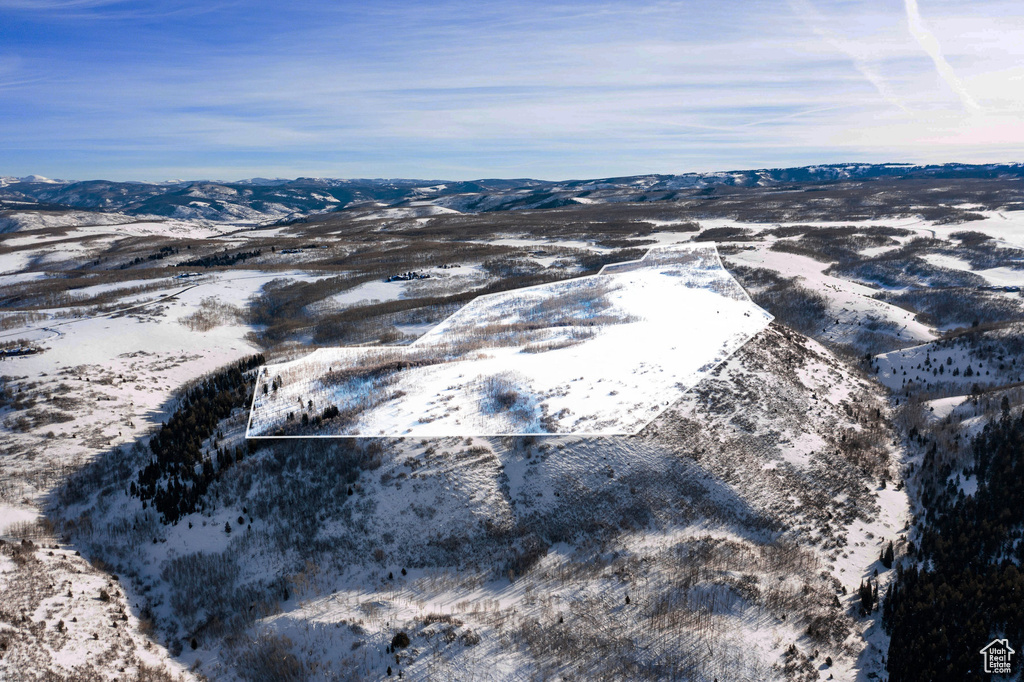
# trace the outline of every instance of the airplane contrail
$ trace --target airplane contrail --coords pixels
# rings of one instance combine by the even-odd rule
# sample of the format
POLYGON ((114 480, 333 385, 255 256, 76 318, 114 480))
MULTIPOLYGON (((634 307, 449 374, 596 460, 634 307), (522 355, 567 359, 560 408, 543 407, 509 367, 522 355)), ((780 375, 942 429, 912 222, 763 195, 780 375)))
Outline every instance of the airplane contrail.
POLYGON ((883 99, 905 112, 907 108, 885 80, 849 43, 838 36, 826 27, 824 17, 806 0, 790 0, 791 9, 795 12, 814 33, 851 59, 854 67, 860 75, 872 85, 883 99))
POLYGON ((938 40, 924 24, 919 11, 917 0, 904 0, 910 31, 916 40, 932 59, 940 76, 958 96, 961 100, 965 108, 976 111, 981 109, 957 76, 951 66, 942 54, 938 40))

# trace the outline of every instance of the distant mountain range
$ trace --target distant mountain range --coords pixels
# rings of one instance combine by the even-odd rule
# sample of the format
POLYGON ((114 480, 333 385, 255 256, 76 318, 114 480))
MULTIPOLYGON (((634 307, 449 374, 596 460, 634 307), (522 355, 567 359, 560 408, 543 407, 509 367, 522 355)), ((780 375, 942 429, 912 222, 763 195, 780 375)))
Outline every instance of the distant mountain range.
POLYGON ((54 180, 35 175, 20 178, 0 177, 0 215, 21 211, 89 211, 144 216, 261 224, 291 220, 368 203, 397 206, 427 203, 464 212, 551 208, 579 203, 672 201, 725 186, 783 188, 788 184, 800 186, 886 179, 1024 179, 1024 163, 979 165, 949 164, 919 166, 903 164, 845 164, 671 175, 647 175, 564 181, 545 181, 529 179, 485 179, 470 181, 391 179, 340 179, 318 178, 276 179, 256 178, 231 182, 205 181, 172 181, 160 183, 54 180))

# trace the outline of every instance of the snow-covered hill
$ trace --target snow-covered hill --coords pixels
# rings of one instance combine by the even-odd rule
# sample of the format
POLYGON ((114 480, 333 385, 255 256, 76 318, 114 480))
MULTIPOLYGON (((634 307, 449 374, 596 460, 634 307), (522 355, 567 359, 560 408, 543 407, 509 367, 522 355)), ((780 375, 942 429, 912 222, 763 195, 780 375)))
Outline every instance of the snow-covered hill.
POLYGON ((677 246, 652 249, 640 260, 606 266, 596 275, 479 297, 408 346, 320 349, 307 358, 264 368, 252 408, 249 436, 370 435, 399 436, 634 433, 765 326, 772 317, 754 305, 722 265, 714 246, 677 246))
MULTIPOLYGON (((821 167, 789 180, 784 170, 552 182, 520 181, 265 180, 166 184, 5 182, 0 202, 23 227, 0 237, 0 594, 0 677, 278 679, 387 679, 473 679, 872 679, 885 677, 886 638, 858 591, 884 592, 894 573, 878 559, 892 541, 896 567, 920 563, 930 503, 987 496, 970 438, 992 417, 1018 413, 1022 402, 1024 222, 1016 167, 821 167), (775 320, 683 395, 666 383, 652 422, 632 436, 428 437, 246 440, 251 390, 263 394, 255 366, 234 364, 259 352, 282 364, 326 346, 407 344, 434 329, 480 337, 473 300, 541 284, 578 282, 656 246, 720 251, 727 269, 775 320), (304 221, 219 220, 264 200, 299 212, 350 205, 304 221), (214 208, 203 220, 141 217, 119 204, 175 210, 196 201, 214 208), (441 208, 454 198, 509 210, 471 214, 441 208), (37 203, 56 200, 105 201, 103 208, 37 203), (194 383, 213 370, 221 384, 194 383)), ((569 407, 582 414, 626 395, 585 378, 652 353, 603 353, 568 382, 569 407)), ((659 293, 640 305, 678 313, 659 293)), ((427 397, 439 411, 451 379, 427 397)), ((535 332, 556 336, 573 327, 548 326, 535 332)))
MULTIPOLYGON (((753 679, 783 679, 791 671, 818 669, 828 656, 837 678, 878 669, 885 642, 860 632, 871 624, 851 615, 856 584, 876 568, 881 544, 897 537, 905 522, 906 498, 891 485, 897 475, 875 390, 814 343, 773 326, 722 364, 711 377, 635 437, 354 441, 276 441, 223 472, 203 510, 167 526, 123 491, 147 456, 143 450, 118 455, 128 466, 123 479, 100 460, 92 470, 111 494, 77 501, 66 511, 78 545, 111 563, 148 597, 167 643, 182 661, 217 679, 247 678, 269 657, 285 657, 291 670, 319 676, 385 677, 388 665, 414 680, 444 677, 502 679, 514 674, 573 675, 596 679, 678 676, 727 678, 737 671, 753 679), (409 637, 409 646, 389 648, 399 631, 409 637), (707 657, 707 649, 733 653, 707 657)), ((221 424, 220 444, 231 448, 245 428, 244 411, 221 424)))
POLYGON ((71 227, 100 225, 107 226, 136 222, 138 218, 119 213, 102 213, 79 211, 55 212, 42 212, 29 210, 24 212, 12 211, 0 215, 0 233, 6 233, 54 227, 71 227))

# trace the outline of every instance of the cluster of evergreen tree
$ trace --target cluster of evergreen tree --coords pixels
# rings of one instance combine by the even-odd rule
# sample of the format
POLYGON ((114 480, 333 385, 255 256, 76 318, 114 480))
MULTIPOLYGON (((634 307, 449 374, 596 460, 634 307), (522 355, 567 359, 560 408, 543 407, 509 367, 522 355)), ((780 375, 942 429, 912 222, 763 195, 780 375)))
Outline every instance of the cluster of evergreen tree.
POLYGON ((877 606, 878 600, 878 587, 877 582, 867 581, 862 581, 858 589, 858 594, 861 605, 861 617, 869 615, 877 606))
MULTIPOLYGON (((965 496, 957 480, 924 502, 928 511, 918 550, 911 549, 919 562, 908 568, 900 568, 883 602, 883 623, 891 636, 888 666, 891 682, 910 680, 986 680, 980 649, 996 636, 1008 638, 1012 647, 1024 647, 1024 572, 1018 566, 1024 558, 1024 544, 1021 540, 1024 523, 1024 416, 1011 418, 1005 402, 1002 417, 992 422, 972 441, 973 473, 978 478, 975 495, 965 496)), ((925 460, 934 459, 935 445, 925 460)), ((1020 669, 1020 661, 1013 661, 1015 672, 1020 669)))
POLYGON ((224 267, 233 265, 241 261, 257 257, 261 255, 261 250, 257 249, 252 251, 240 252, 229 254, 225 252, 196 258, 177 264, 177 267, 224 267))
POLYGON ((163 246, 156 252, 150 254, 144 258, 142 257, 137 257, 131 261, 124 263, 119 266, 119 269, 123 269, 149 261, 161 260, 168 256, 178 253, 179 249, 169 246, 163 246))
POLYGON ((203 453, 202 446, 204 441, 215 434, 219 422, 230 415, 233 410, 250 405, 256 377, 249 372, 265 363, 263 355, 256 355, 242 360, 206 379, 185 393, 179 407, 148 444, 155 457, 138 475, 138 484, 132 483, 130 493, 153 505, 164 523, 170 524, 197 509, 209 485, 220 472, 243 458, 251 446, 228 448, 215 446, 215 451, 203 453))

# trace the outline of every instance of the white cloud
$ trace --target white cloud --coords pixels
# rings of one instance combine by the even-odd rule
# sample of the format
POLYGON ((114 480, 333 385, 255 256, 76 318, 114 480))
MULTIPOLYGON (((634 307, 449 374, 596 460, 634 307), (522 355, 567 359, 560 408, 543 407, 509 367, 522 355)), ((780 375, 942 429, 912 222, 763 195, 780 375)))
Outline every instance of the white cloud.
POLYGON ((966 109, 978 111, 980 107, 957 76, 955 72, 942 53, 939 42, 933 33, 925 26, 918 7, 917 0, 905 0, 905 6, 910 32, 932 60, 940 76, 958 96, 966 109))
POLYGON ((843 53, 849 57, 854 67, 876 90, 884 100, 903 111, 907 111, 907 107, 888 83, 878 72, 856 43, 843 39, 830 28, 826 20, 808 0, 790 0, 790 5, 793 10, 807 25, 812 31, 837 50, 843 53))
MULTIPOLYGON (((162 177, 181 175, 167 159, 174 154, 210 158, 210 169, 234 168, 251 154, 276 159, 274 167, 250 166, 245 174, 412 175, 467 177, 511 174, 556 177, 770 165, 846 160, 977 160, 1019 152, 1022 134, 1011 123, 1024 108, 1024 73, 1016 66, 1024 56, 1024 16, 1014 6, 979 0, 966 10, 949 3, 929 8, 929 34, 942 60, 956 65, 963 94, 987 107, 980 113, 936 83, 936 66, 906 29, 905 5, 874 1, 791 0, 792 16, 764 3, 752 3, 741 12, 713 2, 653 3, 638 9, 564 5, 523 8, 488 6, 464 20, 468 7, 383 6, 357 10, 325 9, 314 23, 268 24, 265 33, 222 42, 218 12, 201 17, 207 36, 162 32, 163 22, 146 22, 146 39, 103 44, 92 53, 71 43, 58 49, 30 49, 16 44, 0 46, 0 53, 23 54, 15 70, 0 69, 0 149, 76 150, 84 156, 150 154, 162 177)), ((43 8, 97 6, 105 0, 39 0, 43 8)), ((83 176, 83 172, 40 167, 31 171, 56 176, 83 176)), ((27 6, 29 0, 0 0, 0 9, 27 6)), ((80 22, 101 33, 104 22, 80 22)))

